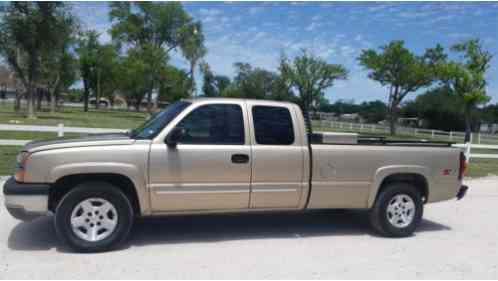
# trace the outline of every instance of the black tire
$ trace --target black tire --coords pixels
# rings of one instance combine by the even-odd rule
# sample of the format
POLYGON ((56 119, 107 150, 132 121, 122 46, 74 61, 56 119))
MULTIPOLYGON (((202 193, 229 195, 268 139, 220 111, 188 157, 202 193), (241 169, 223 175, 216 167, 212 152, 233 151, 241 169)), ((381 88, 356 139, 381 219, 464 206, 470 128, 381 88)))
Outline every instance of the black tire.
POLYGON ((55 216, 55 228, 58 236, 66 245, 79 252, 98 252, 107 251, 115 248, 125 241, 128 236, 133 224, 134 216, 133 210, 129 198, 118 188, 108 183, 102 182, 93 182, 91 183, 84 183, 77 186, 66 194, 59 203, 56 209, 55 216), (109 236, 99 241, 94 242, 85 240, 79 237, 72 228, 71 223, 71 216, 74 209, 79 203, 90 198, 102 198, 112 204, 117 213, 117 224, 109 236))
POLYGON ((377 197, 376 201, 369 214, 370 222, 375 231, 384 236, 391 237, 404 237, 411 236, 419 224, 422 218, 424 205, 422 200, 422 196, 416 187, 407 183, 392 183, 384 187, 377 197), (396 195, 405 195, 412 199, 415 206, 415 210, 413 218, 408 225, 401 227, 393 225, 388 218, 387 209, 390 202, 396 195))

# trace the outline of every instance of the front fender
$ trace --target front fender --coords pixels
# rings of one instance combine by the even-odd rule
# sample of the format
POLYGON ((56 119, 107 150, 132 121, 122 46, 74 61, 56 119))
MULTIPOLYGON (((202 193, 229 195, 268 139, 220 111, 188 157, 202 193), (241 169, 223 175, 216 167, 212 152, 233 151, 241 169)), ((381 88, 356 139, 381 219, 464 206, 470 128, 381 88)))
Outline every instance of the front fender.
POLYGON ((398 174, 417 174, 423 176, 426 180, 430 187, 431 172, 429 168, 424 166, 416 165, 394 165, 392 166, 385 166, 380 168, 376 170, 373 181, 371 186, 367 203, 368 208, 371 208, 373 205, 377 196, 379 190, 384 179, 391 175, 398 174))
POLYGON ((142 213, 146 213, 150 210, 149 205, 148 197, 146 189, 146 175, 142 173, 139 168, 131 164, 115 162, 82 162, 80 163, 70 163, 57 166, 51 169, 47 177, 46 182, 54 183, 58 180, 66 176, 81 174, 117 174, 128 177, 134 184, 138 197, 142 213))

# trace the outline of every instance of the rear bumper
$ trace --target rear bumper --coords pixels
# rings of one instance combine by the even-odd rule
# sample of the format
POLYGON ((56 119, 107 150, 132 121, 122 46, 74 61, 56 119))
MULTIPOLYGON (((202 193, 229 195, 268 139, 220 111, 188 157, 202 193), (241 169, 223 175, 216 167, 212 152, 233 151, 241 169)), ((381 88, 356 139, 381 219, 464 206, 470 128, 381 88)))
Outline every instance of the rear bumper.
POLYGON ((8 211, 14 218, 25 221, 31 220, 37 217, 48 214, 48 197, 50 185, 46 184, 19 183, 12 177, 5 182, 3 189, 5 203, 5 206, 8 211))
POLYGON ((457 200, 459 200, 463 198, 466 194, 469 188, 468 186, 464 185, 462 185, 459 189, 459 190, 456 196, 457 200))

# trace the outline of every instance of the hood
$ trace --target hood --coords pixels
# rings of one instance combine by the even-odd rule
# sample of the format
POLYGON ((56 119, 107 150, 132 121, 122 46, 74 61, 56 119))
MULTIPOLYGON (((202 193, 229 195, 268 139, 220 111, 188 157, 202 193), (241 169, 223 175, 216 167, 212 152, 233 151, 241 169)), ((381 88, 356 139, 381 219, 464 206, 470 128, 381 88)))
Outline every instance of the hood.
POLYGON ((23 151, 33 152, 52 149, 68 148, 79 147, 96 146, 111 145, 127 145, 131 144, 135 142, 130 136, 124 133, 114 133, 112 134, 94 134, 83 137, 77 138, 61 138, 37 141, 33 141, 28 143, 24 146, 23 151))

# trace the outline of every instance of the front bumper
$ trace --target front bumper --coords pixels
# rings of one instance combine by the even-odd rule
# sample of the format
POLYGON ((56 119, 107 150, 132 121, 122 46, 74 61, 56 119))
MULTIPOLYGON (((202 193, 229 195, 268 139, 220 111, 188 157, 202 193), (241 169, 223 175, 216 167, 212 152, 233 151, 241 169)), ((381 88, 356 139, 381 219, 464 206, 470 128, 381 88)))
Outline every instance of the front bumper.
POLYGON ((12 176, 5 183, 3 189, 5 204, 8 211, 14 218, 25 221, 31 220, 37 217, 48 214, 48 198, 50 185, 46 184, 18 183, 12 176))
POLYGON ((468 186, 464 185, 462 185, 459 190, 456 196, 458 201, 459 200, 462 199, 466 194, 469 188, 468 186))

